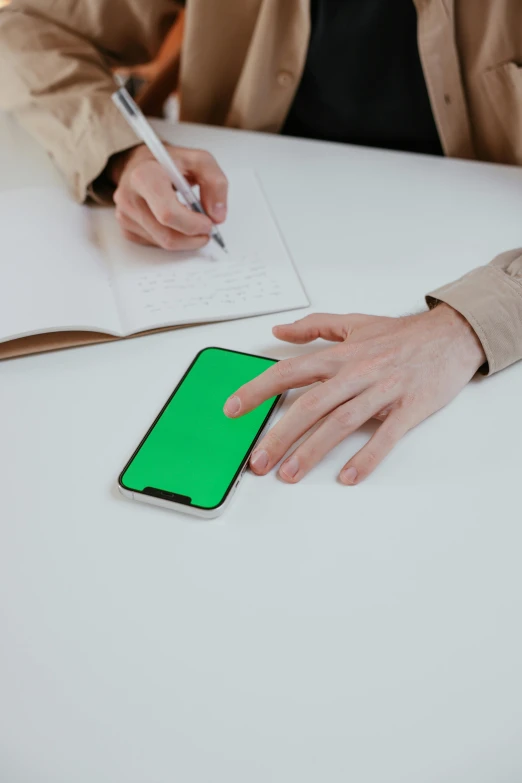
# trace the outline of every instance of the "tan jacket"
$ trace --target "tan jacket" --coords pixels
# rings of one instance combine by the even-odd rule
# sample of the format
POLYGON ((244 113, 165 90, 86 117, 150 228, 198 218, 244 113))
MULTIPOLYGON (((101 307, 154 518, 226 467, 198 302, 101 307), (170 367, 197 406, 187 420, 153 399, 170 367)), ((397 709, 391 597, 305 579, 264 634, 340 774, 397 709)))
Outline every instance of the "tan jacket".
MULTIPOLYGON (((171 0, 15 0, 0 13, 0 106, 9 109, 46 149, 64 174, 77 198, 82 201, 112 154, 136 144, 136 139, 108 98, 113 89, 110 68, 144 63, 154 57, 181 4, 171 0)), ((418 10, 420 54, 436 122, 446 155, 522 165, 522 0, 414 0, 418 10)), ((297 89, 305 61, 310 30, 309 0, 188 0, 181 74, 181 116, 182 120, 273 132, 280 130, 297 89)), ((444 300, 464 315, 479 335, 492 373, 522 357, 522 249, 500 255, 493 262, 434 292, 427 301, 444 300)))

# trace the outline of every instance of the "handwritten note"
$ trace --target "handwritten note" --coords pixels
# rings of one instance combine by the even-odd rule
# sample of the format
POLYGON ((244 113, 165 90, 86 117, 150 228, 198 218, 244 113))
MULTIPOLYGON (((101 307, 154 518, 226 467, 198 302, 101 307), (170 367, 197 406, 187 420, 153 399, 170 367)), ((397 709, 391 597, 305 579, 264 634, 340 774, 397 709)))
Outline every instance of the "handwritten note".
POLYGON ((257 256, 242 255, 233 259, 213 259, 206 263, 188 263, 187 267, 181 262, 171 267, 167 272, 142 273, 137 280, 137 295, 141 297, 144 307, 151 312, 171 316, 176 313, 190 312, 195 306, 216 307, 231 307, 241 302, 246 303, 252 301, 281 296, 282 291, 279 281, 266 268, 257 256))
POLYGON ((180 324, 235 318, 308 306, 307 298, 254 173, 242 171, 231 176, 229 219, 220 229, 225 239, 229 253, 224 253, 213 241, 198 252, 170 253, 163 250, 135 245, 122 238, 113 215, 109 213, 101 214, 103 222, 99 229, 105 254, 109 261, 114 295, 117 300, 123 327, 127 333, 172 324, 180 324))

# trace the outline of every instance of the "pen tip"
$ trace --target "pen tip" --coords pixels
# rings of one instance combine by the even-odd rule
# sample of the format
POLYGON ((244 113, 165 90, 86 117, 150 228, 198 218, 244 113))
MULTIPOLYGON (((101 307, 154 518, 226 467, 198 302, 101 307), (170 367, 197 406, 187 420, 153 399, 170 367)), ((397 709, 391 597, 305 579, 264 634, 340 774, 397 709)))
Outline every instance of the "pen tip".
POLYGON ((212 234, 212 237, 225 253, 228 253, 225 243, 222 237, 218 231, 214 231, 212 234))

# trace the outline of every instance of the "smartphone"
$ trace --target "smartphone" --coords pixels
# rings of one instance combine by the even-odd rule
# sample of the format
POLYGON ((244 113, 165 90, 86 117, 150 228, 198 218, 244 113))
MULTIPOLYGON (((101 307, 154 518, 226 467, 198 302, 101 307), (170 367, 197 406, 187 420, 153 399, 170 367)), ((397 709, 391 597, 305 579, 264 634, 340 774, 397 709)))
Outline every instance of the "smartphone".
POLYGON ((120 491, 129 498, 207 518, 217 517, 228 504, 248 464, 249 457, 282 399, 282 395, 267 400, 254 410, 237 419, 228 419, 222 410, 228 397, 242 385, 251 380, 277 362, 273 359, 210 346, 198 353, 176 388, 153 423, 120 475, 118 481, 120 491))

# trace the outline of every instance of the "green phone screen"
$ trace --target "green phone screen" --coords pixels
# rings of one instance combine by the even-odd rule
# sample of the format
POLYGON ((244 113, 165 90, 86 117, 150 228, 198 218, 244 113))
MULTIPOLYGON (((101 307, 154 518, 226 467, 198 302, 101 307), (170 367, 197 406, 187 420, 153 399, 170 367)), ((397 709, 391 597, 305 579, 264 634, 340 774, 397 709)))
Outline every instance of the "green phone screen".
POLYGON ((271 398, 249 413, 237 419, 230 419, 225 416, 223 407, 228 397, 242 385, 251 380, 276 362, 270 359, 217 348, 208 348, 199 353, 119 478, 121 485, 128 490, 163 497, 174 495, 171 499, 205 509, 215 508, 223 502, 259 433, 277 402, 277 397, 271 398))

